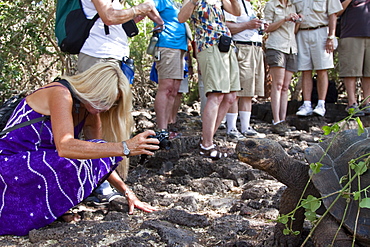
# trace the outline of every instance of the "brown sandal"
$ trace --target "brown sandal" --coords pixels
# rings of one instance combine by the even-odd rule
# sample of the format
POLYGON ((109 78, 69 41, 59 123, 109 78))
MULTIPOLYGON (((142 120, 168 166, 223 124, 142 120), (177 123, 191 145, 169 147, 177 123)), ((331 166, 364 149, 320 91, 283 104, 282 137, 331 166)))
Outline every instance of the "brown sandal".
POLYGON ((225 158, 229 155, 225 152, 222 152, 216 144, 213 144, 212 148, 208 149, 209 150, 205 149, 200 143, 200 155, 205 156, 203 157, 214 159, 212 160, 217 160, 223 158, 225 158))

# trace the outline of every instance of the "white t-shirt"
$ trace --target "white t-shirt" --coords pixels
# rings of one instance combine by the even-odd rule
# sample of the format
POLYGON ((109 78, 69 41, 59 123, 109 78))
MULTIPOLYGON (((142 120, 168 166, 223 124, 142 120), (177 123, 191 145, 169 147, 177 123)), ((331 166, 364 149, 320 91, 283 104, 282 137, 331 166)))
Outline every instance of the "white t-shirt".
MULTIPOLYGON (((90 56, 100 58, 112 58, 120 60, 125 56, 129 56, 130 51, 129 48, 127 35, 121 25, 113 25, 109 26, 109 33, 110 34, 106 35, 103 21, 99 17, 91 29, 89 36, 82 47, 81 52, 90 56)), ((82 0, 82 6, 87 18, 92 19, 96 15, 97 11, 94 5, 91 0, 82 0)))
MULTIPOLYGON (((256 14, 251 5, 249 1, 242 0, 238 0, 241 10, 241 15, 239 16, 235 16, 225 11, 225 17, 226 21, 234 22, 236 23, 247 22, 255 18, 256 18, 256 14), (243 3, 240 1, 244 1, 246 8, 248 13, 246 13, 243 3)), ((262 35, 259 35, 257 29, 247 29, 243 31, 233 35, 233 40, 236 41, 245 41, 262 42, 262 35)))

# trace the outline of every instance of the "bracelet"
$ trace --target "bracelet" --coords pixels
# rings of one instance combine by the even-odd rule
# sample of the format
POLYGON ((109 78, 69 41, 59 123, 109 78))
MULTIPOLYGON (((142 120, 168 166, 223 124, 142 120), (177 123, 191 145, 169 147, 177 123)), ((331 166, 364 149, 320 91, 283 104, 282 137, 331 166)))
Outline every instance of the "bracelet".
POLYGON ((133 18, 137 17, 136 16, 136 12, 135 7, 130 8, 133 10, 133 18))
POLYGON ((193 5, 195 6, 199 3, 197 2, 195 2, 192 0, 190 0, 193 5))
POLYGON ((125 199, 126 197, 127 199, 130 194, 134 194, 128 187, 127 188, 124 192, 125 199))

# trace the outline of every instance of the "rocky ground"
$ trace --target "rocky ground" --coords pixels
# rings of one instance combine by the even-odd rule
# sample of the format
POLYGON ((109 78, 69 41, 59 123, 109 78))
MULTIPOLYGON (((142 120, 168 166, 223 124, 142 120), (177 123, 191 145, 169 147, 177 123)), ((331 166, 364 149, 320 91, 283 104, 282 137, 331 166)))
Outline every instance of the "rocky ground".
MULTIPOLYGON (((158 211, 150 214, 135 210, 134 215, 127 215, 127 205, 124 198, 115 199, 109 206, 97 208, 83 203, 75 207, 75 211, 82 212, 84 217, 82 221, 75 223, 56 222, 44 228, 31 231, 29 235, 24 237, 8 236, 0 236, 0 246, 136 246, 246 246, 251 247, 274 246, 273 235, 274 220, 278 216, 279 198, 285 186, 267 174, 239 161, 235 154, 223 160, 214 161, 200 156, 197 149, 201 131, 201 123, 198 104, 191 107, 183 107, 179 115, 182 136, 171 141, 172 147, 169 151, 163 150, 157 152, 154 157, 143 159, 136 157, 131 159, 127 182, 140 199, 156 206, 158 211)), ((305 123, 304 127, 297 128, 293 126, 284 137, 271 133, 269 121, 258 116, 260 112, 269 108, 261 104, 261 108, 254 106, 252 124, 255 129, 266 134, 267 138, 275 139, 284 147, 288 154, 298 159, 304 160, 303 150, 310 145, 317 143, 322 136, 321 126, 328 123, 328 119, 315 117, 300 119, 291 116, 288 119, 291 124, 305 123)), ((154 112, 136 111, 135 117, 138 129, 153 128, 154 112)), ((234 148, 236 143, 227 139, 225 129, 219 129, 215 139, 220 146, 234 148)), ((307 222, 303 235, 307 235, 310 227, 307 222)), ((313 246, 310 242, 305 246, 313 246)))

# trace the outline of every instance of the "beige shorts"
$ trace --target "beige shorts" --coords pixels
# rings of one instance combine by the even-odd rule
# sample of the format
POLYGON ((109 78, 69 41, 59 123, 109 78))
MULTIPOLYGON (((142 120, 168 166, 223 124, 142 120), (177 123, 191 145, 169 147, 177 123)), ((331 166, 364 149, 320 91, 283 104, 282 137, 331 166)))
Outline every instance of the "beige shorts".
POLYGON ((229 52, 220 52, 217 45, 214 45, 204 50, 197 54, 198 63, 201 71, 204 85, 204 89, 206 94, 210 92, 221 93, 229 93, 233 91, 239 91, 240 89, 239 70, 236 55, 234 51, 234 46, 230 47, 229 52))
POLYGON ((339 62, 339 77, 370 77, 370 38, 356 37, 349 37, 347 38, 343 38, 339 40, 338 54, 339 62))
POLYGON ((85 71, 97 63, 102 62, 115 62, 119 65, 120 61, 116 59, 112 58, 99 58, 88 55, 83 53, 79 53, 78 58, 77 67, 79 72, 81 73, 85 71))
POLYGON ((334 67, 333 58, 333 53, 327 53, 325 49, 327 39, 328 35, 328 27, 324 27, 313 30, 299 30, 296 37, 297 41, 298 49, 298 71, 315 70, 323 70, 330 69, 334 67))
POLYGON ((160 53, 160 60, 156 62, 156 67, 158 75, 158 79, 176 79, 180 80, 184 79, 184 56, 185 52, 184 50, 168 48, 159 47, 158 50, 160 53))
POLYGON ((236 53, 239 66, 239 70, 241 90, 236 93, 240 97, 245 97, 264 96, 264 83, 265 77, 264 54, 262 48, 258 46, 254 46, 246 44, 236 44, 237 49, 237 53, 236 53))

